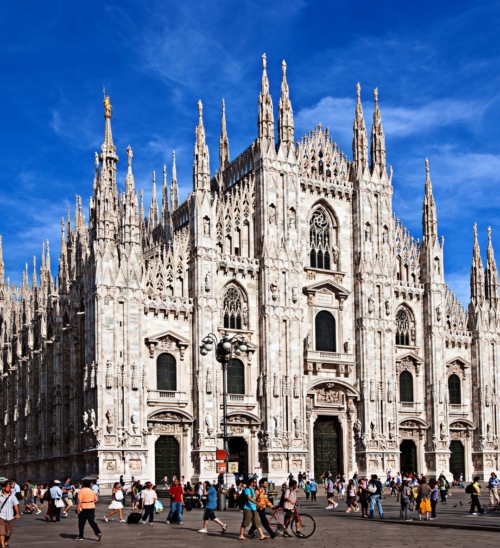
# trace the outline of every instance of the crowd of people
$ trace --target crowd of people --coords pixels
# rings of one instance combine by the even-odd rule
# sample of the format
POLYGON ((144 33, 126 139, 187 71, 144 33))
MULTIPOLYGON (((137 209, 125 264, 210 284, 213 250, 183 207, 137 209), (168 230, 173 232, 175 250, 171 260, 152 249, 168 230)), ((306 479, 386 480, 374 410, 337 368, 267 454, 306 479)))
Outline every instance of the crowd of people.
MULTIPOLYGON (((379 517, 384 518, 383 500, 386 496, 395 497, 399 504, 401 521, 412 521, 411 512, 416 512, 419 520, 436 520, 439 502, 446 505, 451 494, 449 482, 443 473, 436 479, 409 473, 393 475, 389 469, 385 478, 360 476, 356 473, 348 480, 344 475, 325 472, 317 482, 309 472, 299 472, 296 480, 292 472, 281 488, 280 506, 284 512, 284 524, 292 514, 297 504, 298 491, 303 490, 306 501, 316 502, 319 489, 324 488, 328 509, 336 509, 343 500, 346 513, 360 512, 362 518, 374 519, 376 507, 379 517)), ((28 479, 21 488, 16 479, 2 481, 0 498, 0 548, 8 546, 13 520, 20 517, 20 505, 24 503, 23 514, 40 514, 45 507, 45 520, 56 523, 69 516, 70 509, 74 507, 78 517, 78 540, 83 540, 85 524, 89 523, 98 541, 103 537, 96 521, 95 511, 99 496, 99 479, 84 479, 76 487, 68 476, 64 481, 54 480, 48 484, 38 485, 28 479)), ((245 530, 250 527, 248 536, 257 536, 261 539, 273 538, 277 532, 269 526, 266 510, 275 508, 279 494, 266 478, 260 479, 252 474, 247 477, 237 473, 234 482, 224 493, 228 500, 229 508, 239 508, 243 515, 238 539, 245 539, 245 530)), ((224 476, 220 473, 217 479, 191 484, 182 477, 162 478, 163 488, 169 490, 170 509, 165 522, 182 524, 183 511, 197 505, 203 509, 203 525, 198 533, 207 533, 210 521, 219 526, 223 534, 228 526, 217 517, 218 495, 223 490, 224 476)), ((158 495, 157 486, 148 481, 144 483, 134 478, 127 484, 121 475, 112 487, 109 511, 102 517, 106 523, 116 513, 120 523, 138 523, 154 525, 154 515, 164 510, 158 495), (125 521, 123 512, 128 496, 132 512, 125 521)), ((469 513, 474 516, 487 511, 480 504, 481 491, 480 478, 476 476, 466 488, 461 477, 453 481, 453 486, 462 487, 471 498, 469 513)), ((491 507, 500 508, 499 480, 493 471, 487 484, 491 507)), ((290 536, 285 525, 283 536, 290 536)), ((301 537, 300 525, 296 534, 301 537)))

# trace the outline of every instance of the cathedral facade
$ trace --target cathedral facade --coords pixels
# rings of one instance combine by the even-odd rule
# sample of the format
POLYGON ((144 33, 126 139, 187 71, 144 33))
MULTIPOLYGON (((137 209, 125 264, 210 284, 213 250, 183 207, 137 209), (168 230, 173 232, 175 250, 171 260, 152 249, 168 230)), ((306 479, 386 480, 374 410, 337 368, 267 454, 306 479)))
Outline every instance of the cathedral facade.
POLYGON ((200 101, 195 138, 192 193, 180 204, 174 154, 169 185, 164 166, 160 208, 154 173, 152 200, 147 213, 134 185, 132 148, 127 148, 128 170, 123 191, 118 189, 116 173, 118 158, 112 135, 110 99, 104 98, 105 135, 100 154, 96 153, 93 191, 87 223, 78 197, 73 219, 63 219, 58 275, 52 278, 49 242, 44 243, 40 269, 26 270, 20 287, 5 281, 4 264, 0 254, 1 476, 46 480, 67 474, 76 479, 92 473, 109 482, 120 474, 158 481, 165 475, 183 475, 187 479, 213 479, 217 473, 216 448, 223 448, 222 372, 213 352, 201 355, 200 343, 209 333, 245 336, 248 350, 229 362, 227 376, 229 471, 251 472, 256 468, 276 482, 301 471, 383 474, 386 470, 485 477, 498 468, 498 276, 490 237, 484 269, 475 230, 471 276, 471 301, 467 312, 444 282, 443 255, 428 162, 422 175, 424 194, 421 242, 413 237, 392 212, 392 169, 387 169, 385 143, 377 92, 370 140, 365 126, 359 83, 354 119, 352 160, 340 150, 327 129, 319 125, 296 143, 285 62, 276 124, 264 57, 258 108, 258 133, 254 142, 231 162, 223 103, 218 171, 211 173, 200 101))

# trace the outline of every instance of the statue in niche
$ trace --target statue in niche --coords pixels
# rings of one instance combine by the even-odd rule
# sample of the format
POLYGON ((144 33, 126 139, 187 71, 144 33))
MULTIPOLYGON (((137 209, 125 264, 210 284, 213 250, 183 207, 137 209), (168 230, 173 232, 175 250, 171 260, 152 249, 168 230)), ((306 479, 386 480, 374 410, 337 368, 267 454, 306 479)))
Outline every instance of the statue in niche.
POLYGON ((377 435, 377 431, 375 423, 372 421, 370 424, 371 438, 372 440, 376 439, 377 435))
POLYGON ((440 322, 441 320, 441 310, 439 305, 436 309, 436 316, 437 322, 440 322))
POLYGON ((366 223, 365 228, 365 241, 367 242, 371 242, 372 238, 372 232, 371 225, 368 223, 366 223))
POLYGON ((394 420, 390 420, 389 423, 389 438, 390 440, 394 440, 395 438, 395 430, 396 432, 395 422, 394 420))
POLYGON ((440 438, 441 440, 445 440, 446 438, 446 427, 444 423, 440 423, 440 438))
POLYGON ((136 409, 134 409, 131 416, 131 421, 133 433, 136 434, 138 430, 139 426, 139 419, 138 410, 136 409))
POLYGON ((385 312, 388 317, 390 314, 390 303, 389 299, 386 299, 385 302, 385 312))
POLYGON ((333 263, 336 264, 338 263, 340 250, 338 245, 333 243, 332 252, 333 263))
POLYGON ((95 429, 96 423, 96 414, 94 409, 92 408, 90 411, 90 422, 89 427, 92 431, 95 429))
POLYGON ((107 420, 107 424, 106 428, 108 433, 111 434, 114 428, 114 424, 115 412, 113 409, 108 409, 106 412, 105 416, 107 420))
POLYGON ((274 426, 274 433, 275 437, 279 437, 280 427, 280 419, 279 415, 275 415, 273 416, 274 426))
POLYGON ((213 418, 211 413, 208 413, 206 414, 205 423, 207 427, 207 432, 209 436, 211 436, 214 430, 213 425, 213 418))
POLYGON ((375 307, 375 303, 374 299, 372 295, 370 295, 368 299, 368 311, 370 314, 374 312, 375 307))
POLYGON ((350 352, 350 341, 348 338, 348 340, 344 342, 344 352, 347 354, 351 353, 350 352))
POLYGON ((272 225, 276 223, 276 208, 272 203, 269 208, 270 213, 269 216, 269 224, 272 225))
POLYGON ((210 222, 209 218, 205 217, 203 221, 203 232, 205 237, 210 237, 210 222))
POLYGON ((300 437, 301 421, 300 419, 297 415, 294 419, 294 433, 296 438, 300 437))
POLYGON ((205 290, 206 292, 210 292, 211 288, 211 273, 212 272, 208 271, 205 277, 205 290))

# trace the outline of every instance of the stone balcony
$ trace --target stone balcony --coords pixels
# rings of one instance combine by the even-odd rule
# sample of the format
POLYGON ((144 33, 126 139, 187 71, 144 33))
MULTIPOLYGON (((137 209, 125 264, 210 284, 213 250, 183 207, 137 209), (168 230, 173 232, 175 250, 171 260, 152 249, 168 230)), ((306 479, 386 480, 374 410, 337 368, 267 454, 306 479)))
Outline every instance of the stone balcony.
POLYGON ((322 371, 329 372, 335 372, 336 376, 341 377, 349 377, 355 375, 355 359, 353 354, 349 353, 343 353, 308 350, 305 354, 305 366, 306 372, 318 372, 322 371))
POLYGON ((174 391, 164 391, 162 390, 158 391, 148 390, 147 404, 151 406, 163 406, 167 404, 175 404, 184 407, 188 405, 189 401, 188 395, 184 392, 174 391))

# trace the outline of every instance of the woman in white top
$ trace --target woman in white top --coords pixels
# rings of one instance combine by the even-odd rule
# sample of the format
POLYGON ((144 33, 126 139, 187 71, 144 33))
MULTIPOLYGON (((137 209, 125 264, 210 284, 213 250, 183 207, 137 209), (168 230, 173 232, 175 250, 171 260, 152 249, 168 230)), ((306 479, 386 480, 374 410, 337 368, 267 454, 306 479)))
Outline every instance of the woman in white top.
POLYGON ((104 520, 108 523, 108 518, 117 512, 119 513, 120 522, 125 524, 125 520, 123 518, 123 502, 124 496, 123 491, 119 482, 115 482, 112 491, 112 502, 108 508, 113 510, 104 516, 104 520))

